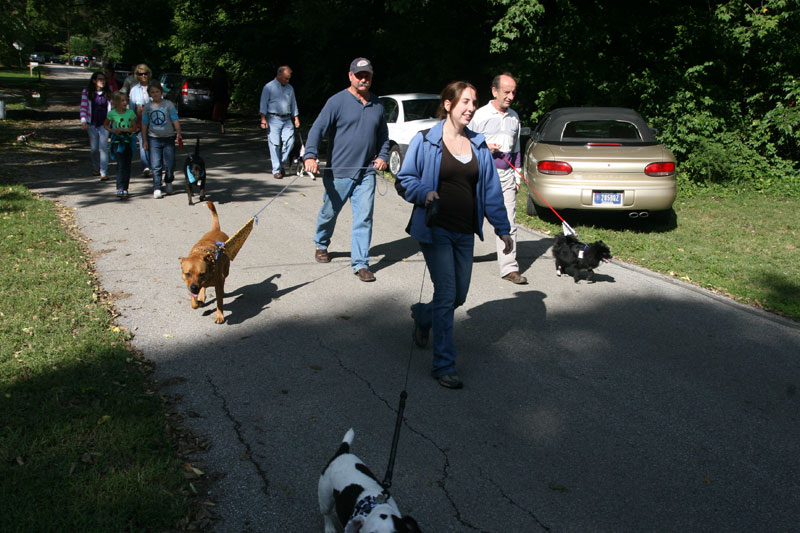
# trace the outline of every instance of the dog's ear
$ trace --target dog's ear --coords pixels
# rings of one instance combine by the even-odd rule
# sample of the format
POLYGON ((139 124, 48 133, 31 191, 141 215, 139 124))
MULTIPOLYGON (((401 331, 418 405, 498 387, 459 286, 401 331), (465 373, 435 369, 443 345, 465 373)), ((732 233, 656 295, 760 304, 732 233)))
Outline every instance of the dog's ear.
POLYGON ((402 521, 406 527, 408 533, 421 533, 421 530, 415 519, 410 516, 402 516, 402 521))
POLYGON ((365 518, 359 515, 351 519, 347 524, 344 530, 344 533, 359 533, 361 530, 365 522, 365 518))

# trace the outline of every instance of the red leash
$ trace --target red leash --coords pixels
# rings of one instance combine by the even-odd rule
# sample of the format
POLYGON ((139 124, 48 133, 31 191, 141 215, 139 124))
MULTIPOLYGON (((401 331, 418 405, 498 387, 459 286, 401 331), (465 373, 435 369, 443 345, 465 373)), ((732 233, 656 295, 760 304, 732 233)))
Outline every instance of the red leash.
POLYGON ((503 158, 509 165, 523 180, 526 184, 528 188, 534 192, 550 209, 562 222, 562 225, 566 226, 570 233, 577 236, 577 234, 574 230, 554 208, 540 195, 536 189, 532 187, 525 177, 511 162, 506 155, 503 155, 503 158))

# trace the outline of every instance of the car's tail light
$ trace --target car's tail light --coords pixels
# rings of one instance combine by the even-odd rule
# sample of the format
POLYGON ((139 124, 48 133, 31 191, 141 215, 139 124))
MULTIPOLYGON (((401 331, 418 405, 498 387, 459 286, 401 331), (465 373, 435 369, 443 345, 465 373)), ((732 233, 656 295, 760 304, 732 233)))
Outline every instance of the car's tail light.
POLYGON ((181 92, 182 95, 188 95, 188 81, 184 81, 181 92))
POLYGON ((543 174, 554 175, 569 175, 572 171, 572 166, 565 162, 555 161, 539 161, 537 165, 538 171, 543 174))
POLYGON ((675 170, 675 163, 671 162, 659 162, 657 163, 652 163, 646 166, 645 170, 645 174, 649 176, 656 177, 661 177, 668 176, 674 174, 675 170))

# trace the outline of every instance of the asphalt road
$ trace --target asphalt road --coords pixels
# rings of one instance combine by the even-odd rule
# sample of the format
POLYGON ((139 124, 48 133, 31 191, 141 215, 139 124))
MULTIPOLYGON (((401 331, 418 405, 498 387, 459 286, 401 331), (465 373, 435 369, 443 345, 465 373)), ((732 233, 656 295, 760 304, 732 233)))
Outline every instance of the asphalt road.
MULTIPOLYGON (((136 161, 129 202, 116 201, 113 184, 91 178, 88 151, 76 119, 80 82, 57 82, 75 104, 75 162, 47 170, 32 187, 75 208, 80 229, 90 238, 102 285, 116 296, 120 324, 132 330, 134 345, 156 364, 156 376, 168 394, 179 395, 191 429, 214 444, 200 459, 205 470, 225 474, 212 490, 221 519, 217 531, 310 532, 323 530, 315 493, 318 476, 349 426, 356 429, 354 450, 381 478, 387 463, 399 397, 408 372, 408 398, 391 492, 426 532, 645 531, 794 531, 800 512, 800 394, 800 328, 794 323, 659 275, 618 262, 600 267, 593 284, 555 276, 549 238, 521 229, 519 260, 531 284, 517 287, 500 279, 492 242, 477 242, 472 284, 466 305, 456 311, 457 366, 466 386, 458 392, 441 388, 429 375, 431 350, 412 349, 409 305, 433 293, 417 245, 404 231, 411 208, 391 190, 376 197, 371 263, 378 281, 359 283, 349 267, 350 209, 342 211, 331 247, 332 263, 315 264, 313 234, 322 195, 322 182, 301 178, 261 214, 258 224, 233 263, 226 287, 226 324, 214 324, 214 304, 192 311, 177 261, 211 225, 206 205, 188 206, 183 192, 155 201, 136 161)), ((188 148, 199 135, 208 168, 210 198, 216 202, 223 229, 232 234, 289 183, 271 178, 264 139, 254 120, 219 136, 216 125, 190 118, 184 122, 188 148)), ((57 67, 58 81, 78 69, 57 67)))

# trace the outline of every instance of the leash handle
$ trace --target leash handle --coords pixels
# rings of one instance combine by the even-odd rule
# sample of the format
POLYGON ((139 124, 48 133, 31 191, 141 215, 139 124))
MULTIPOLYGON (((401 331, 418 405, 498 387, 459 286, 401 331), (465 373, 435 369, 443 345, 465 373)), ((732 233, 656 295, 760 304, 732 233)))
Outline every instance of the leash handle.
POLYGON ((390 454, 389 461, 384 479, 381 485, 384 489, 388 491, 392 484, 392 480, 393 472, 400 432, 407 395, 405 390, 400 393, 400 399, 390 454))

